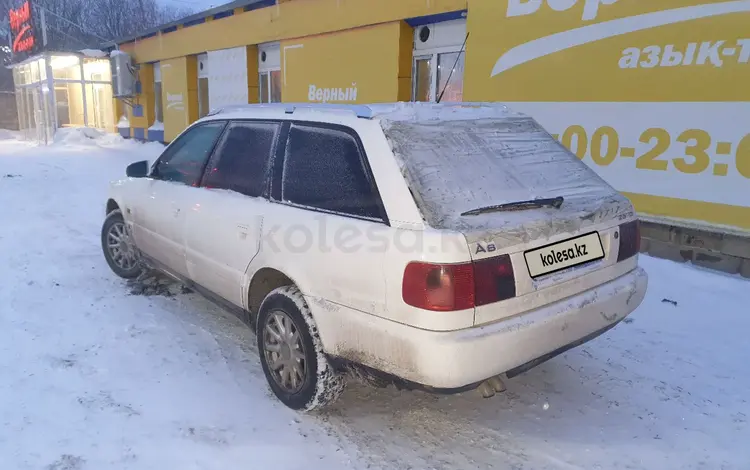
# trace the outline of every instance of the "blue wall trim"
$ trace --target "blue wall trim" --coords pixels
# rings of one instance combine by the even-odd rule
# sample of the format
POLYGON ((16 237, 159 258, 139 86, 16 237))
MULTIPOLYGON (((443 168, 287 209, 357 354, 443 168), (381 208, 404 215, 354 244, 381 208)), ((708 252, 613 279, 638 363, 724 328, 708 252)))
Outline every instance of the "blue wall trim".
POLYGON ((173 32, 177 30, 177 26, 170 26, 172 27, 165 28, 165 29, 160 32, 164 33, 169 33, 173 32))
POLYGON ((433 15, 429 15, 407 19, 405 21, 412 27, 416 27, 424 25, 454 20, 465 18, 466 10, 461 10, 459 11, 442 13, 433 15))
POLYGON ((143 105, 134 105, 132 110, 134 118, 135 117, 143 117, 144 115, 143 105))
POLYGON ((157 34, 157 32, 153 32, 145 35, 137 39, 144 40, 142 39, 147 39, 153 37, 155 37, 157 34))
POLYGON ((135 82, 135 90, 136 94, 141 94, 142 90, 142 84, 140 80, 139 80, 135 82))
POLYGON ((205 18, 201 18, 188 22, 187 22, 182 26, 184 27, 188 27, 193 26, 204 23, 205 22, 205 18))
POLYGON ((233 10, 229 10, 227 11, 221 12, 216 14, 213 16, 214 20, 216 20, 227 17, 232 16, 233 16, 234 12, 233 10))
POLYGON ((136 127, 134 128, 133 129, 133 136, 136 140, 137 139, 145 140, 145 129, 143 128, 136 127))
POLYGON ((118 128, 119 134, 124 138, 130 138, 130 129, 129 127, 127 128, 118 128))
POLYGON ((147 135, 148 140, 150 141, 163 142, 164 140, 164 131, 150 130, 149 128, 147 135))
POLYGON ((275 0, 265 0, 258 2, 245 6, 244 9, 245 12, 267 7, 275 5, 275 0))

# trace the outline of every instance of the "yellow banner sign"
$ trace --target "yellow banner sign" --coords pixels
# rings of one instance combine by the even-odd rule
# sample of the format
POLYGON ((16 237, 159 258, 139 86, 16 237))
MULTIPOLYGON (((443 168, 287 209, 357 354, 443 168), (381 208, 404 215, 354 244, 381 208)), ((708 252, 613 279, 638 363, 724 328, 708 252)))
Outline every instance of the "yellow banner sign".
POLYGON ((512 108, 531 115, 618 190, 630 195, 640 212, 750 229, 750 58, 750 0, 717 1, 697 0, 473 0, 470 4, 466 89, 467 100, 507 101, 512 108))

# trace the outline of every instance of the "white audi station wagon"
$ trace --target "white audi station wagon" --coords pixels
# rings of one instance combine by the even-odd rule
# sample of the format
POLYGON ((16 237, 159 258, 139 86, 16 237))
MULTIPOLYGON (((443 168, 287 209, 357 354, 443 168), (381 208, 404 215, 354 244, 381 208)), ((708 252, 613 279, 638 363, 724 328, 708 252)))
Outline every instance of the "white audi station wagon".
POLYGON ((504 389, 504 381, 611 329, 641 304, 647 288, 647 274, 638 265, 639 225, 632 205, 534 121, 499 104, 472 103, 454 104, 399 103, 372 106, 298 104, 234 106, 215 111, 183 131, 153 164, 138 162, 128 166, 126 179, 112 183, 101 235, 104 254, 112 270, 122 278, 135 278, 145 266, 159 270, 235 313, 255 329, 261 364, 273 393, 291 409, 310 410, 332 403, 343 391, 346 375, 355 374, 373 384, 451 394, 477 388, 487 397, 504 389))

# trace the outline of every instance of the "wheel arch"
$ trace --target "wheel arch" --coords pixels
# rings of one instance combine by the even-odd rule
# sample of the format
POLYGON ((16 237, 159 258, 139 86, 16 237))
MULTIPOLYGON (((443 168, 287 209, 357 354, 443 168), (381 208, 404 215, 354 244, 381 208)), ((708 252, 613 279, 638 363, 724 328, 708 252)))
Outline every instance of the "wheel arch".
POLYGON ((260 305, 268 294, 277 288, 292 285, 301 288, 293 279, 281 270, 271 267, 266 266, 259 269, 254 273, 249 283, 247 291, 247 310, 249 314, 250 322, 254 327, 255 325, 260 305))
POLYGON ((113 198, 109 198, 106 204, 106 210, 105 215, 108 215, 114 211, 120 209, 120 206, 117 201, 116 202, 113 198))

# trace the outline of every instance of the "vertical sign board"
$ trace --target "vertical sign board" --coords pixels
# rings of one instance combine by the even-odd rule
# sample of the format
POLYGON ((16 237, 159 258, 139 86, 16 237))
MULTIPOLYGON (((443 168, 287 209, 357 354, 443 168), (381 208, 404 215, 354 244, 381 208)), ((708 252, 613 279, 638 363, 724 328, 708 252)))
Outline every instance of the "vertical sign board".
POLYGON ((715 226, 722 225, 750 230, 750 26, 750 0, 469 0, 466 101, 487 100, 508 102, 509 106, 536 118, 545 128, 617 189, 625 193, 642 213, 685 219, 715 226))
POLYGON ((13 58, 16 62, 36 53, 38 49, 38 43, 34 26, 32 5, 30 0, 25 0, 20 7, 10 9, 8 15, 11 34, 11 50, 13 58))

